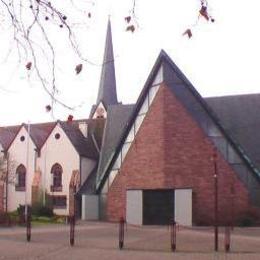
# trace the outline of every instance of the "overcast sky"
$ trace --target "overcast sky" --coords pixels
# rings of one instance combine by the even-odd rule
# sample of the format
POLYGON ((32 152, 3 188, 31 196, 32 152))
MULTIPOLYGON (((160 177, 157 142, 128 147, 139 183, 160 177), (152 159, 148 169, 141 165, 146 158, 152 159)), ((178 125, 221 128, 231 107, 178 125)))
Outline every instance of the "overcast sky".
MULTIPOLYGON (((85 1, 84 10, 90 11, 92 15, 91 19, 83 16, 84 24, 75 28, 82 50, 88 59, 98 64, 102 63, 107 22, 109 14, 111 18, 113 38, 118 96, 119 100, 126 104, 135 102, 154 63, 161 49, 164 49, 192 83, 202 96, 217 96, 260 92, 260 79, 259 75, 260 61, 260 50, 259 21, 260 0, 254 0, 208 0, 215 23, 206 23, 202 18, 195 27, 191 26, 196 23, 200 0, 163 0, 159 1, 143 0, 136 0, 136 12, 139 26, 134 33, 125 31, 126 25, 124 19, 131 7, 131 0, 96 0, 94 6, 85 1), (189 26, 193 32, 193 36, 190 40, 181 35, 189 26)), ((84 118, 88 117, 91 105, 96 102, 101 67, 83 63, 83 69, 81 74, 76 77, 74 69, 75 65, 81 62, 65 43, 65 33, 51 32, 59 47, 57 53, 58 64, 56 68, 57 80, 61 99, 70 105, 75 106, 82 105, 72 112, 55 105, 55 118, 45 111, 45 106, 51 102, 35 77, 24 68, 24 62, 18 67, 17 57, 13 53, 6 62, 4 58, 10 46, 10 29, 0 27, 1 32, 0 53, 0 88, 1 103, 0 101, 0 125, 18 124, 28 121, 32 122, 51 121, 58 119, 65 120, 69 114, 73 114, 75 118, 84 118)), ((77 11, 67 14, 69 19, 77 20, 77 11)))

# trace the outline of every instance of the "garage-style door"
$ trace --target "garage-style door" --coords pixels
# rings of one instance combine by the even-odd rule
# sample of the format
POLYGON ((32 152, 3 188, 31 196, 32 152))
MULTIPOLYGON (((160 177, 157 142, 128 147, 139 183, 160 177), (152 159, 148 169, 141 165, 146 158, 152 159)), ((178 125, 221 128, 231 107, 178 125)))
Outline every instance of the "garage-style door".
POLYGON ((167 225, 171 222, 170 221, 174 219, 174 190, 143 190, 143 224, 146 225, 167 225))
POLYGON ((192 189, 165 189, 167 190, 158 189, 156 190, 127 190, 126 207, 126 219, 127 223, 138 225, 168 225, 171 220, 175 219, 175 221, 182 225, 192 226, 192 189))

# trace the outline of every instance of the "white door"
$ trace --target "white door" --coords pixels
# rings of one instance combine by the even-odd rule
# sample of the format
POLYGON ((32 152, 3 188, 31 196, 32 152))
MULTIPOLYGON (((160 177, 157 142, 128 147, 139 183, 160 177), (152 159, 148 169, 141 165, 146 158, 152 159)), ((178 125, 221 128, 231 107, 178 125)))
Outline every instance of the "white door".
POLYGON ((175 192, 175 221, 181 225, 192 226, 192 189, 176 189, 175 192))
POLYGON ((143 215, 143 197, 142 190, 127 190, 126 207, 126 219, 127 223, 138 225, 142 225, 143 215))
POLYGON ((98 220, 99 216, 99 199, 98 195, 82 195, 82 220, 98 220))

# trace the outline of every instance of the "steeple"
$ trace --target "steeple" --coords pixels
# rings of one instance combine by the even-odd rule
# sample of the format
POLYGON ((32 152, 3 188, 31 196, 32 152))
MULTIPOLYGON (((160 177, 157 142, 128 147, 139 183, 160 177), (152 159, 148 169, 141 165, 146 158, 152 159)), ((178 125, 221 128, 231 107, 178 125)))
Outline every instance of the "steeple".
POLYGON ((112 38, 111 26, 110 19, 108 21, 106 38, 105 47, 102 70, 101 75, 98 94, 97 98, 96 105, 99 105, 101 101, 106 108, 107 108, 107 106, 118 103, 117 99, 116 82, 115 74, 114 59, 113 47, 112 38))

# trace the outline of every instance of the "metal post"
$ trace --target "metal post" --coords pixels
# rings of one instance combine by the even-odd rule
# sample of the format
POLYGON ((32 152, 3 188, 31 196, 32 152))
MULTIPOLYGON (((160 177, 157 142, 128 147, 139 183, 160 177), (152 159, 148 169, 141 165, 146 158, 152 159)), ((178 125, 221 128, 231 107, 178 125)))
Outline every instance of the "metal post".
POLYGON ((173 222, 172 220, 170 227, 171 225, 171 249, 174 253, 176 250, 176 223, 174 219, 173 222))
POLYGON ((8 210, 8 192, 9 176, 9 154, 6 150, 5 154, 6 152, 5 156, 7 161, 6 166, 6 179, 5 186, 6 184, 5 191, 5 209, 7 214, 8 210))
POLYGON ((26 157, 26 165, 25 182, 25 212, 26 230, 26 238, 29 243, 31 239, 31 224, 30 220, 28 204, 27 197, 27 188, 29 188, 28 183, 29 165, 29 149, 30 127, 30 122, 28 122, 27 129, 27 140, 26 157))
POLYGON ((26 222, 26 232, 27 242, 30 242, 31 238, 31 214, 30 210, 27 209, 28 213, 27 211, 26 222))
POLYGON ((119 227, 119 248, 120 250, 123 249, 124 243, 124 229, 125 221, 123 217, 120 218, 119 227))
POLYGON ((73 214, 70 218, 70 245, 73 246, 74 246, 75 240, 75 225, 76 209, 76 188, 74 185, 73 192, 73 214))
POLYGON ((218 224, 219 226, 218 219, 218 178, 217 161, 216 163, 217 155, 215 150, 213 155, 214 165, 214 199, 214 216, 215 220, 214 227, 214 241, 215 251, 218 251, 218 224))
POLYGON ((231 228, 230 226, 226 226, 225 229, 225 251, 228 252, 230 251, 231 233, 231 228))
POLYGON ((70 245, 73 246, 74 246, 75 241, 74 237, 75 233, 75 215, 71 215, 69 221, 70 219, 70 245))

